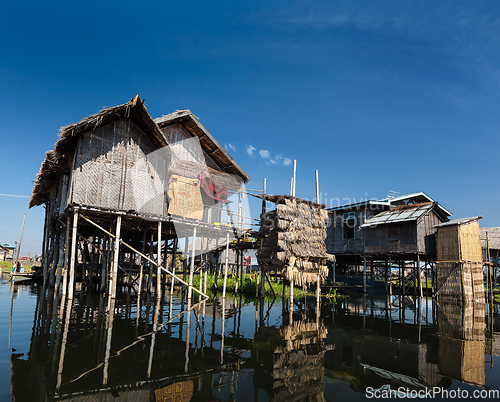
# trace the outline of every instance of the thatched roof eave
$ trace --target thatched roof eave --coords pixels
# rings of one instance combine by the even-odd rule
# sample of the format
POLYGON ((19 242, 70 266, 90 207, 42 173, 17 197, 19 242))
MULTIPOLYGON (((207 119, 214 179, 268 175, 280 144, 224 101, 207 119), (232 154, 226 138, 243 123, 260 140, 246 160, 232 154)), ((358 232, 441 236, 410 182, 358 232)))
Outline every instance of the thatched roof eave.
POLYGON ((129 118, 133 120, 141 130, 152 138, 159 147, 168 145, 166 138, 149 114, 142 99, 137 94, 128 102, 124 104, 112 107, 108 107, 95 114, 88 116, 80 121, 61 128, 59 132, 59 137, 56 142, 53 150, 47 152, 44 160, 41 165, 37 178, 34 184, 31 197, 29 201, 29 208, 46 203, 52 186, 58 182, 59 174, 56 167, 69 169, 70 157, 77 145, 78 137, 84 133, 122 119, 129 118))
POLYGON ((198 137, 198 138, 203 149, 219 164, 221 168, 231 174, 237 175, 241 177, 244 183, 248 182, 250 177, 208 131, 201 123, 197 117, 188 109, 182 110, 154 119, 155 123, 162 129, 175 124, 180 124, 192 135, 198 137))

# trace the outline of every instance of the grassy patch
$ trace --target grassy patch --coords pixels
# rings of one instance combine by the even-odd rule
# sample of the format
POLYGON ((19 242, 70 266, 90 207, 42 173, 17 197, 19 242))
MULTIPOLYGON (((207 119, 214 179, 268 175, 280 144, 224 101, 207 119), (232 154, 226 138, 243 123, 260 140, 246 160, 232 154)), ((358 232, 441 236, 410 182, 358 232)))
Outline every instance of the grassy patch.
MULTIPOLYGON (((260 281, 258 284, 259 277, 255 274, 247 274, 243 276, 241 289, 243 294, 247 296, 255 296, 256 292, 256 286, 259 286, 259 292, 260 290, 260 281)), ((282 281, 276 278, 271 278, 271 284, 277 298, 281 298, 283 294, 283 286, 285 286, 285 297, 290 297, 290 286, 283 285, 282 281)), ((234 293, 236 289, 236 277, 232 275, 227 277, 226 290, 227 293, 234 293)), ((300 288, 294 287, 294 297, 299 298, 315 295, 314 292, 305 291, 300 288)), ((213 292, 215 281, 215 276, 209 273, 207 280, 207 291, 213 292)), ((222 292, 224 281, 224 277, 220 275, 217 279, 217 293, 222 292)), ((265 283, 265 298, 274 298, 273 293, 267 281, 265 283)), ((199 275, 194 275, 193 280, 193 287, 199 289, 199 275)), ((240 283, 238 277, 238 291, 240 291, 240 283)))

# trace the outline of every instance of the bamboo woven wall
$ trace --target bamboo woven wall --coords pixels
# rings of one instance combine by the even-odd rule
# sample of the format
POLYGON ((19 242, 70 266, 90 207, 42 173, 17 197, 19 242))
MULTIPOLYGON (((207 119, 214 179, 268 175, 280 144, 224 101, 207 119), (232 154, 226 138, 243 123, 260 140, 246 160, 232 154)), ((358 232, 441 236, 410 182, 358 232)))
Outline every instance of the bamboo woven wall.
POLYGON ((123 119, 84 134, 80 137, 71 180, 72 185, 70 203, 113 210, 129 211, 133 210, 141 213, 161 216, 166 215, 165 194, 165 184, 169 163, 168 154, 153 152, 157 148, 149 138, 129 119, 123 119))
POLYGON ((468 261, 482 262, 482 253, 480 237, 479 225, 479 221, 475 221, 465 225, 460 225, 460 259, 468 261))
POLYGON ((485 294, 483 276, 482 254, 479 231, 479 225, 477 220, 466 223, 442 226, 438 227, 436 236, 437 240, 437 284, 438 288, 437 295, 440 298, 454 299, 458 300, 469 301, 485 302, 485 294))

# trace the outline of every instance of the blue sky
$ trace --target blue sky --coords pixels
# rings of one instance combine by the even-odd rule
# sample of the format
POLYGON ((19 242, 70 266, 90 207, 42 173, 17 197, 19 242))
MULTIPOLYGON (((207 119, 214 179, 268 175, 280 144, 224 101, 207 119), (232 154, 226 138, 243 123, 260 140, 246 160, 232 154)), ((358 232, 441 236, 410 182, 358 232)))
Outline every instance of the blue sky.
MULTIPOLYGON (((124 103, 138 93, 144 100, 153 118, 188 107, 251 177, 249 188, 261 188, 265 176, 269 193, 289 193, 293 159, 297 160, 297 196, 313 200, 315 196, 314 171, 319 170, 321 201, 331 206, 367 198, 382 199, 392 190, 401 194, 423 191, 454 213, 454 218, 482 215, 481 227, 500 226, 499 198, 500 148, 500 1, 186 1, 58 1, 0 1, 0 76, 1 194, 29 196, 45 152, 54 146, 59 128, 77 121, 106 107, 124 103)), ((27 216, 21 254, 40 252, 44 211, 43 206, 27 210, 27 198, 0 195, 0 243, 18 241, 24 212, 27 216)))

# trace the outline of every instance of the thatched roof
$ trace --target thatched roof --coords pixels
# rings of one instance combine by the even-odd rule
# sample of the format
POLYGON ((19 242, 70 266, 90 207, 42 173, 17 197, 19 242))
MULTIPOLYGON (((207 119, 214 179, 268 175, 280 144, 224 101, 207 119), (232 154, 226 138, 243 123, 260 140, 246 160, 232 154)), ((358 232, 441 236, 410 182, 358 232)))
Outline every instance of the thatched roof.
POLYGON ((198 138, 203 149, 220 164, 223 169, 230 173, 241 177, 245 183, 249 181, 249 176, 236 162, 229 154, 215 139, 201 123, 199 120, 190 110, 186 109, 187 110, 179 110, 173 113, 161 117, 154 120, 160 129, 162 129, 175 124, 181 123, 186 130, 192 135, 198 137, 198 138))
POLYGON ((304 204, 308 205, 312 208, 318 208, 325 209, 327 205, 323 204, 318 204, 308 200, 304 200, 300 198, 287 195, 274 195, 264 194, 259 194, 254 196, 276 204, 285 204, 287 200, 292 200, 298 204, 304 204))
POLYGON ((327 254, 325 242, 328 217, 328 212, 320 205, 292 197, 282 196, 267 196, 267 199, 277 202, 277 209, 261 215, 262 222, 259 234, 259 247, 256 255, 260 264, 277 267, 286 278, 303 287, 311 283, 315 283, 319 274, 322 279, 326 275, 328 270, 325 264, 332 256, 327 254))
MULTIPOLYGON (((249 178, 248 174, 239 166, 201 124, 198 119, 189 110, 179 111, 163 117, 153 120, 140 97, 136 95, 127 103, 112 107, 105 108, 99 112, 85 118, 77 123, 71 124, 60 129, 59 137, 53 150, 47 152, 36 179, 29 202, 29 207, 43 204, 48 200, 50 189, 59 182, 61 173, 65 174, 69 172, 70 157, 77 144, 78 137, 82 134, 121 119, 130 118, 144 133, 152 138, 159 148, 169 144, 161 129, 169 125, 181 123, 193 136, 197 136, 203 149, 221 166, 224 171, 241 178, 242 182, 247 182, 249 178)), ((219 172, 216 180, 223 182, 225 186, 231 189, 239 189, 238 179, 230 178, 230 174, 222 177, 219 172)), ((211 175, 217 171, 208 169, 211 175)))
POLYGON ((481 244, 482 248, 486 249, 487 245, 486 238, 486 233, 488 233, 488 241, 490 250, 500 250, 500 227, 492 227, 488 228, 480 228, 480 232, 481 244))
POLYGON ((124 104, 112 107, 105 108, 100 112, 87 117, 77 123, 71 124, 60 129, 59 133, 59 137, 52 151, 48 151, 42 164, 33 188, 31 197, 29 201, 29 208, 42 204, 46 202, 51 189, 59 180, 59 176, 61 172, 65 173, 69 171, 69 157, 76 146, 79 135, 107 124, 126 118, 130 118, 148 135, 161 147, 168 144, 163 134, 151 117, 138 94, 128 102, 124 104))

